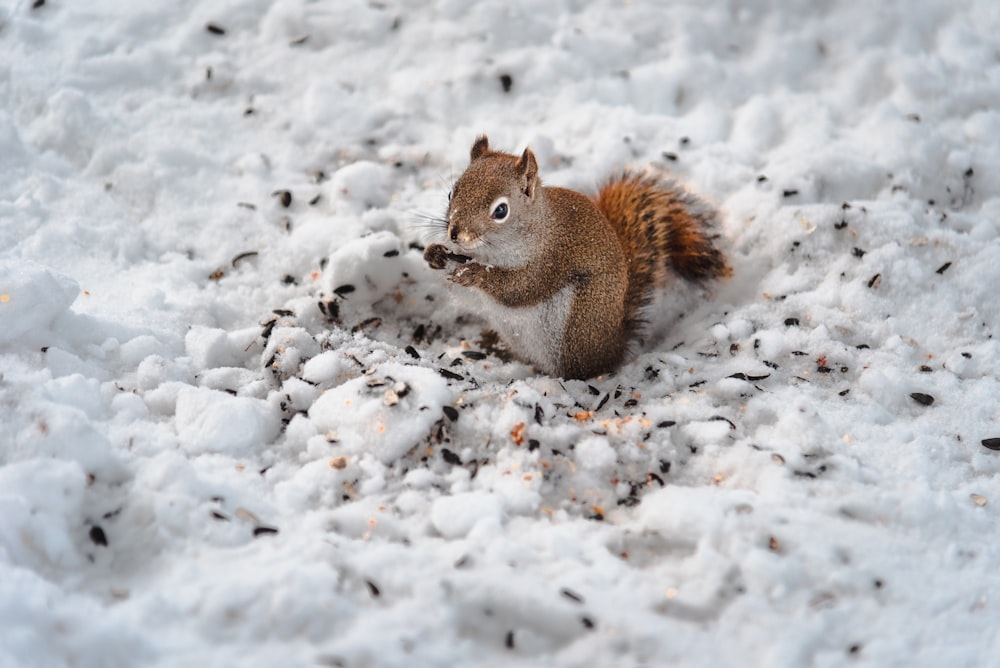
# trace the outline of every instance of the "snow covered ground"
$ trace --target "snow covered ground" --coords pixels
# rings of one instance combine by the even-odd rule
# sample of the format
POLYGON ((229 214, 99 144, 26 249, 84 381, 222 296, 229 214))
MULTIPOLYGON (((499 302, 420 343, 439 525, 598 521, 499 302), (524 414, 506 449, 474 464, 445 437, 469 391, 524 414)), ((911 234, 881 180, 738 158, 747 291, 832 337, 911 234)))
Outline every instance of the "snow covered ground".
POLYGON ((993 2, 688 2, 513 0, 501 3, 266 0, 131 3, 7 0, 0 16, 0 666, 47 666, 986 666, 1000 657, 1000 344, 1000 42, 1000 4, 993 2), (481 323, 451 306, 441 278, 422 264, 423 215, 438 213, 479 132, 506 149, 535 148, 546 182, 588 190, 623 165, 663 164, 720 208, 734 276, 707 296, 670 294, 640 353, 616 373, 587 382, 561 381, 481 352, 481 323))

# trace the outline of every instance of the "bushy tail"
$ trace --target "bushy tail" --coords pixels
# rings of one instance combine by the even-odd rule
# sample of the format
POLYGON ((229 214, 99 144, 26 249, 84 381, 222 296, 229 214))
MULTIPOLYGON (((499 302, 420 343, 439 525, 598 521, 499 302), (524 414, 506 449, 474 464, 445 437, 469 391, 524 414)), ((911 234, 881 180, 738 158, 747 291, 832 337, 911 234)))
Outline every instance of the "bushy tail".
POLYGON ((649 302, 652 289, 666 284, 671 270, 684 279, 697 283, 727 276, 731 273, 723 255, 713 244, 717 215, 710 206, 671 181, 627 172, 607 182, 595 199, 595 203, 616 231, 629 262, 629 283, 626 298, 626 316, 635 323, 641 308, 649 302))

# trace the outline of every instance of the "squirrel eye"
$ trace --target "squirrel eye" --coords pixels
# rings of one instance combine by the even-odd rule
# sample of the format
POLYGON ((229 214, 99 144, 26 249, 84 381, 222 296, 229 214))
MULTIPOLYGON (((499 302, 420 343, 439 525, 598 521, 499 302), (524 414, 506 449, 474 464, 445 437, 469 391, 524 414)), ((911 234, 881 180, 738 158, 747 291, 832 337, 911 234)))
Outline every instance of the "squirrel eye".
POLYGON ((500 198, 498 201, 494 202, 492 209, 491 217, 498 222, 504 221, 509 216, 509 207, 506 198, 500 198))
POLYGON ((452 191, 449 191, 447 194, 447 200, 450 202, 452 199, 452 191))

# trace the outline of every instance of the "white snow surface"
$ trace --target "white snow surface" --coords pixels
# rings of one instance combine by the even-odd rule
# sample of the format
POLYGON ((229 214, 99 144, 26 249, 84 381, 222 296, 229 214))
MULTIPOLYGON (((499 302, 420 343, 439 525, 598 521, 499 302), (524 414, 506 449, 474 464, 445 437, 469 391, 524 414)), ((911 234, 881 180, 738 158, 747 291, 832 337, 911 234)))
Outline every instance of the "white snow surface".
POLYGON ((273 0, 146 2, 10 0, 0 10, 0 666, 987 666, 1000 657, 1000 453, 986 446, 1000 438, 1000 46, 1000 3, 983 1, 841 2, 458 1, 273 0), (480 132, 509 151, 534 146, 547 182, 592 192, 604 177, 625 166, 666 168, 717 207, 734 277, 701 295, 677 286, 649 313, 649 333, 620 371, 585 382, 543 377, 524 364, 478 355, 482 322, 454 306, 441 275, 424 266, 420 250, 480 132))

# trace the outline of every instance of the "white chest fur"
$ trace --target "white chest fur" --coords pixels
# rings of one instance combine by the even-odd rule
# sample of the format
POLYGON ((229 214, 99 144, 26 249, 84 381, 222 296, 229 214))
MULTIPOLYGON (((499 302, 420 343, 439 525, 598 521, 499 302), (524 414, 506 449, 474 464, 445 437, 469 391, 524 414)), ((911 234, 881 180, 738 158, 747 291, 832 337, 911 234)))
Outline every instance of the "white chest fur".
POLYGON ((549 299, 533 306, 525 307, 507 307, 497 302, 480 290, 460 288, 452 291, 470 311, 481 315, 518 357, 533 363, 544 371, 550 372, 559 366, 561 346, 573 296, 573 286, 567 285, 549 299))

